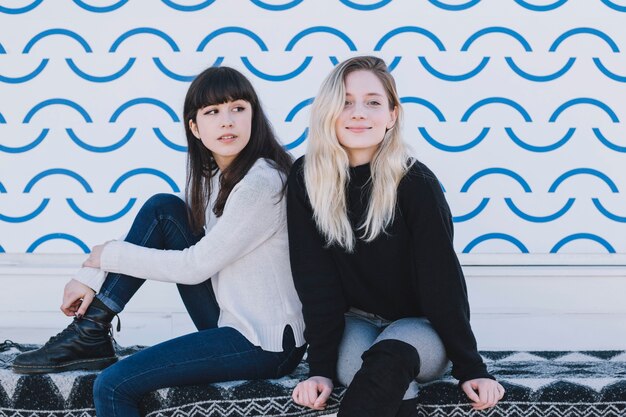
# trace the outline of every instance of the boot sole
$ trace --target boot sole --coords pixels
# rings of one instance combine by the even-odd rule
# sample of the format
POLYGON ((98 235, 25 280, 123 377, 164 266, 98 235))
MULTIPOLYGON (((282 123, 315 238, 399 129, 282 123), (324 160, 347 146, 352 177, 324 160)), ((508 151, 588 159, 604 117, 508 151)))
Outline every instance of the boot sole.
POLYGON ((101 370, 117 362, 119 358, 115 357, 109 357, 111 358, 90 359, 70 362, 62 365, 46 366, 24 365, 13 365, 12 368, 15 373, 24 374, 35 374, 56 373, 77 370, 101 370))

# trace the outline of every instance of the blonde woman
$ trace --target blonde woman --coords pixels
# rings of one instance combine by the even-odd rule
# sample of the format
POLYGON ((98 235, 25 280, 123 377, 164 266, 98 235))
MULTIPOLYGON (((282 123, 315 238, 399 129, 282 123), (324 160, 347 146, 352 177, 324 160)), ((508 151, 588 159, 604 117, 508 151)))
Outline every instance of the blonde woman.
POLYGON ((453 229, 450 212, 437 178, 426 166, 410 157, 401 137, 402 110, 393 78, 382 60, 375 57, 355 57, 337 65, 323 83, 312 108, 308 153, 294 164, 289 178, 287 207, 291 268, 305 317, 310 378, 300 383, 293 391, 294 402, 315 409, 323 409, 336 381, 348 387, 337 417, 384 417, 416 415, 417 384, 440 378, 451 360, 452 373, 476 410, 491 408, 504 396, 504 389, 488 372, 479 354, 470 324, 465 280, 452 244, 453 229))

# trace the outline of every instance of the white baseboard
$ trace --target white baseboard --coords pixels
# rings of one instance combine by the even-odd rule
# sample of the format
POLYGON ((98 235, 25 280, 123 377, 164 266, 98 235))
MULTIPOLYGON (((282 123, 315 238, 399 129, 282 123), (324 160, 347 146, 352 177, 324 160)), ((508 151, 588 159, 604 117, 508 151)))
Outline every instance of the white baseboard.
MULTIPOLYGON (((541 255, 461 255, 461 259, 466 277, 472 313, 472 323, 480 348, 484 350, 622 350, 626 345, 626 304, 622 300, 626 290, 626 258, 622 255, 573 256, 541 255)), ((85 255, 60 255, 40 254, 20 255, 0 254, 0 342, 6 339, 27 343, 42 343, 65 326, 70 320, 59 311, 63 286, 83 260, 85 255)), ((151 345, 195 330, 173 285, 155 282, 147 282, 129 304, 122 315, 122 332, 115 336, 121 345, 151 345)))

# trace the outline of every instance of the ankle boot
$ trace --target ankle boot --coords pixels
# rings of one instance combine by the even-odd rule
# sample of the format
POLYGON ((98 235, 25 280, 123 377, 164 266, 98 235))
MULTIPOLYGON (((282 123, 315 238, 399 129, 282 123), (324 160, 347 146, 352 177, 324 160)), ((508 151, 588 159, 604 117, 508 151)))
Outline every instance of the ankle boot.
POLYGON ((395 417, 417 417, 418 415, 417 404, 418 406, 418 398, 403 400, 398 411, 396 413, 395 417))
POLYGON ((343 398, 337 416, 341 417, 395 417, 402 404, 402 399, 409 385, 419 373, 420 365, 420 359, 417 350, 407 343, 397 340, 387 339, 376 343, 362 355, 363 362, 360 370, 356 373, 343 398))
POLYGON ((47 343, 39 349, 23 353, 16 357, 13 364, 13 372, 25 374, 55 373, 72 370, 97 370, 105 368, 117 361, 112 338, 111 322, 117 313, 112 311, 101 301, 95 298, 82 318, 76 317, 68 327, 58 334, 49 339, 47 343))

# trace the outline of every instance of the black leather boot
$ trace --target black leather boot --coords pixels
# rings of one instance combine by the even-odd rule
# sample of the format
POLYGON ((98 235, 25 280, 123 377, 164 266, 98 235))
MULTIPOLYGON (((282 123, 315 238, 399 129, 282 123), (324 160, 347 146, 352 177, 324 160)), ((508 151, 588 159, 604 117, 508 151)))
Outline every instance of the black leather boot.
POLYGON ((81 318, 77 318, 63 331, 49 339, 47 343, 39 349, 23 353, 16 357, 13 364, 13 372, 25 374, 55 373, 72 370, 97 370, 105 368, 117 361, 111 334, 111 320, 117 315, 96 298, 89 307, 85 315, 81 318))
MULTIPOLYGON (((338 417, 395 417, 403 404, 402 399, 409 385, 419 375, 420 363, 419 354, 413 346, 398 340, 383 340, 376 343, 362 355, 363 363, 360 369, 355 375, 346 392, 339 408, 338 417)), ((410 412, 410 408, 405 411, 403 406, 403 412, 410 412)))
POLYGON ((418 417, 418 412, 417 408, 418 402, 417 398, 412 399, 404 400, 401 403, 400 407, 395 416, 396 417, 418 417))

